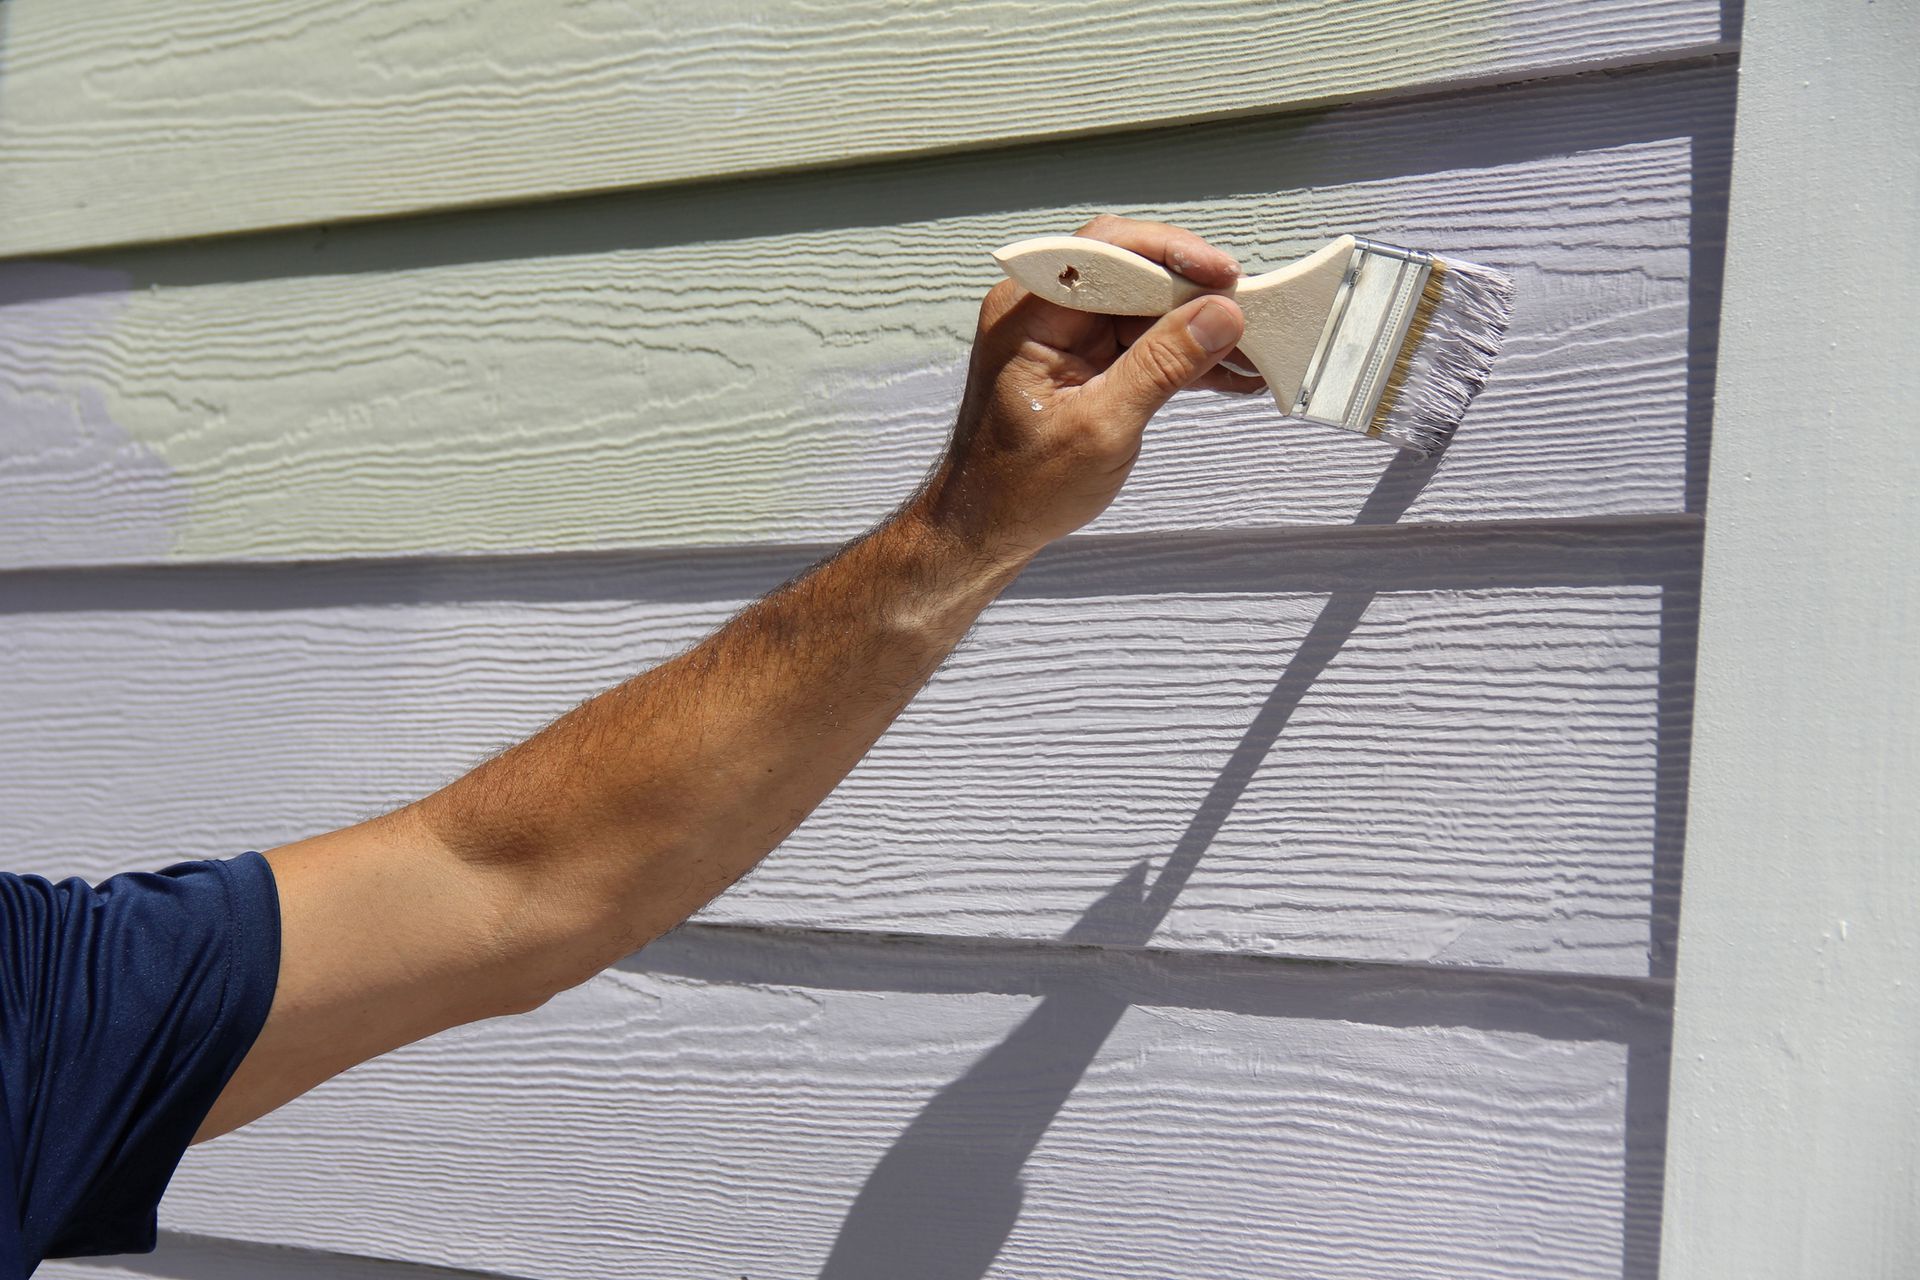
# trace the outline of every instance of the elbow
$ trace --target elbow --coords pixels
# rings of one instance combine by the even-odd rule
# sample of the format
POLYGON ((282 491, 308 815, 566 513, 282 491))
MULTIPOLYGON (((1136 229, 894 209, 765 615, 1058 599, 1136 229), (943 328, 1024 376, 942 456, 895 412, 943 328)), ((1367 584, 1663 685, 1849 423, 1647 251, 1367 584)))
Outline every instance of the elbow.
POLYGON ((486 949, 491 991, 476 994, 491 1016, 530 1012, 588 979, 672 927, 725 885, 703 888, 687 870, 711 863, 690 849, 699 837, 663 822, 659 812, 608 814, 606 801, 567 796, 561 786, 536 799, 515 795, 521 788, 488 778, 485 766, 411 807, 461 884, 477 897, 476 934, 486 949))
POLYGON ((474 1000, 485 1005, 478 1018, 534 1012, 558 995, 580 985, 650 941, 678 920, 655 920, 653 894, 634 895, 623 883, 594 873, 590 865, 557 854, 553 847, 531 845, 474 861, 452 854, 453 873, 474 897, 467 918, 473 922, 475 944, 484 950, 484 978, 475 986, 474 1000))

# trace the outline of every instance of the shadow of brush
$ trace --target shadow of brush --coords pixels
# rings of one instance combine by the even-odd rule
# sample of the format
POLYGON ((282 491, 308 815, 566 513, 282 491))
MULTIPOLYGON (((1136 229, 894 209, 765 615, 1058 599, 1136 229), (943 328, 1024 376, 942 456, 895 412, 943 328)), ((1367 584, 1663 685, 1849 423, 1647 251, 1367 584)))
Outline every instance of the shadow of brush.
MULTIPOLYGON (((1024 1197, 1021 1169, 1129 1007, 1127 998, 1105 988, 1079 985, 1051 989, 1007 1037, 931 1098, 879 1161, 854 1200, 820 1274, 821 1280, 892 1280, 909 1275, 927 1280, 977 1280, 988 1272, 1017 1222, 1024 1197)), ((1233 750, 1150 885, 1147 863, 1133 865, 1062 937, 1063 942, 1136 947, 1149 943, 1308 690, 1350 637, 1375 593, 1371 588, 1333 592, 1233 750)), ((1394 524, 1426 484, 1440 460, 1403 454, 1388 465, 1353 523, 1394 524)))

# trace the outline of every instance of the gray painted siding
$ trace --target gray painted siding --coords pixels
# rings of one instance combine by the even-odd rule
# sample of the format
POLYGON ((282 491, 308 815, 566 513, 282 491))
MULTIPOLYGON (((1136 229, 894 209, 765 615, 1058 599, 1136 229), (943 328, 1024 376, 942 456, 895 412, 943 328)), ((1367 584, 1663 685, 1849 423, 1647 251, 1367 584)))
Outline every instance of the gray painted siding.
MULTIPOLYGON (((1672 917, 1673 828, 1685 741, 1669 712, 1687 699, 1695 527, 1660 519, 1600 527, 1209 538, 1182 545, 1083 537, 1045 558, 999 603, 893 730, 783 851, 705 914, 732 923, 1047 939, 1066 933, 1105 944, 1648 975, 1672 917), (1133 914, 1083 921, 1087 905, 1150 867, 1154 886, 1133 914)), ((412 564, 307 569, 222 568, 17 577, 0 660, 20 684, 0 711, 0 785, 13 847, 43 850, 47 869, 101 876, 138 850, 168 860, 288 841, 437 787, 489 752, 634 669, 674 653, 787 572, 788 562, 728 554, 448 563, 428 577, 412 564)))
POLYGON ((278 1246, 250 1244, 163 1231, 157 1248, 152 1254, 106 1259, 61 1260, 45 1263, 35 1274, 35 1280, 486 1280, 487 1273, 459 1271, 278 1246))
POLYGON ((167 1222, 182 1229, 528 1275, 578 1277, 1106 1275, 1141 1280, 1177 1275, 1611 1277, 1645 1250, 1629 1219, 1657 1200, 1660 1099, 1634 1095, 1665 1056, 1666 1000, 1638 983, 1111 953, 1089 948, 885 941, 687 929, 525 1020, 473 1027, 376 1062, 199 1155, 173 1191, 167 1222))
MULTIPOLYGON (((0 265, 0 670, 0 843, 24 869, 92 874, 277 842, 404 799, 667 651, 882 512, 927 465, 947 426, 988 246, 1108 207, 1195 222, 1256 263, 1283 260, 1332 228, 1370 229, 1515 269, 1524 298, 1502 374, 1437 469, 1273 422, 1268 408, 1195 394, 1167 413, 1123 502, 1022 580, 850 782, 769 864, 703 918, 529 1018, 460 1030, 351 1073, 263 1123, 191 1153, 163 1210, 168 1242, 155 1260, 49 1267, 55 1276, 440 1278, 445 1267, 522 1277, 984 1275, 1652 1276, 1659 1245, 1672 949, 1690 734, 1694 622, 1732 98, 1731 15, 1701 4, 1435 3, 1446 23, 1369 25, 1364 7, 1279 6, 1259 38, 1346 47, 1280 92, 1235 53, 1215 76, 1218 103, 1169 107, 1167 46, 1116 34, 1113 137, 1035 142, 989 110, 916 140, 745 124, 704 184, 0 265), (759 178, 747 171, 959 145, 970 153, 759 178), (1149 128, 1223 110, 1249 119, 1149 128)), ((345 201, 283 174, 218 210, 160 189, 132 220, 68 218, 75 244, 660 182, 642 147, 614 168, 562 146, 369 187, 313 118, 231 111, 199 138, 287 131, 345 201)), ((14 109, 25 91, 100 51, 100 133, 139 146, 128 109, 194 58, 265 67, 218 31, 258 15, 220 3, 144 87, 76 11, 16 3, 0 62, 1 128, 45 130, 8 160, 50 209, 87 176, 48 169, 62 128, 14 109)), ((429 102, 396 146, 444 145, 452 119, 429 102)), ((276 58, 306 38, 290 27, 259 41, 276 58)), ((486 5, 457 41, 505 20, 486 5)))

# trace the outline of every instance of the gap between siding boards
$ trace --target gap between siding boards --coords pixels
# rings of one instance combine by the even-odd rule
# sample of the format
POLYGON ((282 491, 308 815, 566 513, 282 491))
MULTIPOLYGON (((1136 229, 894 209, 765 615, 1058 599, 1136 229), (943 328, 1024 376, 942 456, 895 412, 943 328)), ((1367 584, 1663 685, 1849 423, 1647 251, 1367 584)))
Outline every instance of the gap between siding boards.
POLYGON ((689 923, 615 964, 622 972, 661 974, 726 985, 772 985, 848 991, 1044 996, 1057 990, 1104 991, 1137 1004, 1257 1014, 1380 1021, 1382 1025, 1442 1025, 1452 1021, 1486 1030, 1514 1030, 1556 1039, 1587 1039, 1632 1025, 1646 1032, 1666 1026, 1672 1004, 1672 979, 1392 961, 1351 961, 1068 942, 743 925, 689 923), (1404 1004, 1406 1021, 1355 1013, 1358 1007, 1404 1004))
POLYGON ((147 1255, 49 1260, 35 1274, 43 1280, 205 1280, 515 1280, 500 1273, 465 1271, 365 1256, 217 1238, 162 1230, 155 1251, 147 1255))
MULTIPOLYGON (((1698 576, 1703 520, 1697 514, 1640 517, 1389 525, 1073 537, 1045 551, 1002 595, 1009 599, 1161 594, 1494 589, 1505 587, 1603 585, 1692 585, 1698 576)), ((511 555, 359 557, 312 561, 181 562, 0 570, 0 613, 250 610, 503 601, 534 603, 648 600, 685 603, 737 598, 767 590, 838 550, 837 543, 511 555)))

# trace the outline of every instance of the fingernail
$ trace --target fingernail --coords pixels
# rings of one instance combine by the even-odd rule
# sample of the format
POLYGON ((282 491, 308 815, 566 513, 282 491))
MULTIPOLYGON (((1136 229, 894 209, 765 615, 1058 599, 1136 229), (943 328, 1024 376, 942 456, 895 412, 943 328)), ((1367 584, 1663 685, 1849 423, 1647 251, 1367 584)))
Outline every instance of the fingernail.
POLYGON ((1209 300, 1192 315, 1188 322, 1188 332, 1199 345, 1210 354, 1230 349, 1241 335, 1241 327, 1235 314, 1224 304, 1209 300))

